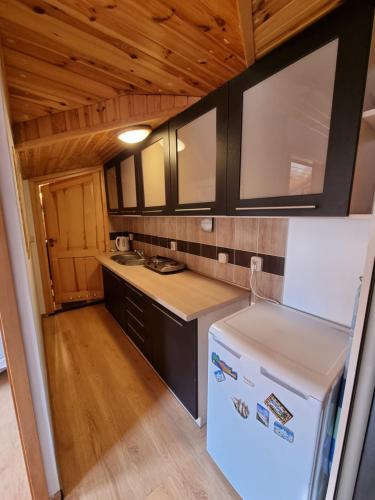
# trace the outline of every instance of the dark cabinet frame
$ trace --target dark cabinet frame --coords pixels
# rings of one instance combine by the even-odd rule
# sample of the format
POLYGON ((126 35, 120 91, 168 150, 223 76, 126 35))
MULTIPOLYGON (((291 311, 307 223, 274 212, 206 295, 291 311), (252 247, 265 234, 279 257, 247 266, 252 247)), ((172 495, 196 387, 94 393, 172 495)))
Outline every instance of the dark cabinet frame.
POLYGON ((344 216, 348 214, 350 202, 366 80, 374 12, 373 0, 366 0, 359 2, 348 2, 286 43, 277 48, 229 83, 229 129, 228 152, 228 215, 259 216, 274 215, 293 216, 344 216), (243 92, 337 38, 339 40, 331 119, 323 193, 305 195, 272 197, 252 199, 240 199, 240 190, 243 92))
POLYGON ((170 165, 169 148, 168 125, 164 125, 155 130, 145 141, 143 141, 137 150, 136 161, 139 179, 141 208, 140 211, 142 215, 151 216, 167 215, 169 213, 171 201, 170 200, 170 165), (142 151, 162 138, 164 142, 164 163, 165 185, 165 198, 166 202, 165 205, 159 206, 153 206, 145 207, 145 200, 143 183, 142 160, 142 151))
POLYGON ((104 165, 104 173, 106 192, 108 214, 121 214, 136 215, 140 213, 142 196, 140 186, 139 162, 136 150, 127 149, 127 150, 120 153, 104 165), (121 162, 125 159, 134 155, 135 172, 136 190, 137 206, 131 207, 123 207, 123 198, 121 176, 121 162), (107 174, 107 170, 113 167, 117 168, 116 169, 117 197, 118 195, 118 209, 110 209, 109 204, 107 174))
POLYGON ((220 214, 225 215, 226 211, 226 187, 227 155, 228 123, 228 83, 214 91, 174 118, 169 121, 171 181, 171 212, 178 215, 201 215, 220 214), (216 194, 214 202, 205 202, 184 204, 180 204, 178 198, 178 164, 177 137, 178 129, 198 118, 216 107, 216 187, 215 192, 216 194))
POLYGON ((107 211, 110 214, 117 214, 121 213, 121 204, 122 204, 120 196, 121 196, 119 178, 120 174, 117 161, 116 163, 116 157, 108 161, 104 166, 104 178, 106 195, 107 211), (116 176, 116 186, 117 194, 118 208, 116 209, 110 208, 109 197, 109 193, 107 177, 107 171, 113 167, 115 168, 116 176))

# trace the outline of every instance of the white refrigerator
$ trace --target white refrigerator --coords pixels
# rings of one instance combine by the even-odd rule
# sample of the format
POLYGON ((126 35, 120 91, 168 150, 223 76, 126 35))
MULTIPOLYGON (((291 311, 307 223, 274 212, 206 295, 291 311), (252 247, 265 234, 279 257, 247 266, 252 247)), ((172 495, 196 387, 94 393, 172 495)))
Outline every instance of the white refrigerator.
POLYGON ((242 498, 249 500, 319 500, 324 499, 329 473, 329 454, 336 410, 336 403, 350 337, 346 328, 286 307, 264 302, 259 302, 213 324, 209 332, 207 450, 218 466, 242 498))

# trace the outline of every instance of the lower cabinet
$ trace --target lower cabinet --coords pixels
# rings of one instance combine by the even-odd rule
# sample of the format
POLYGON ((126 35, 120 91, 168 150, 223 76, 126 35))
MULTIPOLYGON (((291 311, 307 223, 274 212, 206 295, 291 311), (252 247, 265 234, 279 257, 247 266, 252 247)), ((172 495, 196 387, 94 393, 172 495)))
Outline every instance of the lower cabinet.
POLYGON ((118 322, 122 328, 125 328, 125 309, 124 305, 125 299, 125 284, 123 280, 107 269, 103 267, 103 276, 104 296, 105 304, 107 309, 118 322))
POLYGON ((106 308, 118 322, 128 336, 154 367, 159 374, 195 419, 198 417, 198 386, 197 361, 198 357, 197 334, 197 320, 186 322, 163 307, 107 269, 103 267, 103 277, 105 301, 106 308))
POLYGON ((156 370, 180 400, 193 416, 194 418, 198 418, 198 401, 197 366, 198 353, 197 350, 197 320, 186 322, 176 316, 168 310, 156 303, 152 301, 150 314, 153 333, 152 332, 153 348, 153 364, 156 370))

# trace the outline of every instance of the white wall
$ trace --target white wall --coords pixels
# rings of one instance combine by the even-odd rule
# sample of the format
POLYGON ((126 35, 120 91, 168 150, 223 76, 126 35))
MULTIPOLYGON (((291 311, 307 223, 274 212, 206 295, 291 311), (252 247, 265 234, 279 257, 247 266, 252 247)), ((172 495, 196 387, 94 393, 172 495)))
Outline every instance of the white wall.
POLYGON ((284 304, 350 327, 359 278, 363 272, 371 225, 371 218, 290 218, 289 225, 283 300, 284 304))
POLYGON ((44 356, 41 323, 31 262, 27 257, 24 239, 19 205, 11 155, 11 149, 13 145, 9 136, 9 121, 2 93, 0 101, 0 152, 1 156, 0 169, 0 199, 3 209, 5 223, 11 256, 12 269, 15 280, 16 293, 21 323, 24 344, 38 431, 41 444, 42 453, 46 474, 49 495, 56 493, 60 488, 57 470, 49 407, 48 390, 44 356))

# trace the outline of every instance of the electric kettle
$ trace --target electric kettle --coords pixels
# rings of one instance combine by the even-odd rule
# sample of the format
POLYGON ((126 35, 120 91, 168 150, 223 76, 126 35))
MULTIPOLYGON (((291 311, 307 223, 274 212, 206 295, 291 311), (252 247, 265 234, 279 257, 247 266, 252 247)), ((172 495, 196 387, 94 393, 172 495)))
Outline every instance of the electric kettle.
POLYGON ((125 236, 118 236, 117 238, 116 236, 115 244, 118 251, 129 251, 130 248, 129 243, 129 237, 125 236))

